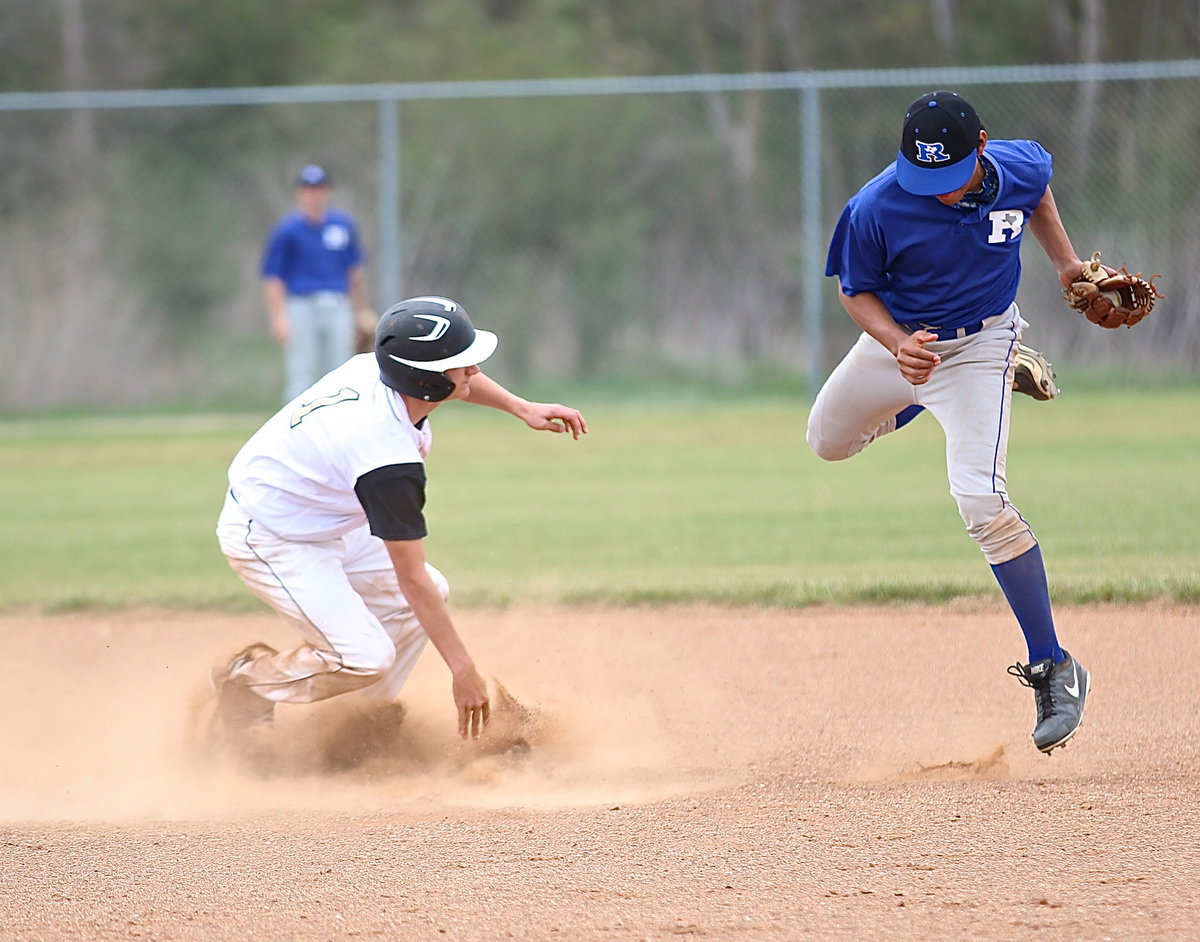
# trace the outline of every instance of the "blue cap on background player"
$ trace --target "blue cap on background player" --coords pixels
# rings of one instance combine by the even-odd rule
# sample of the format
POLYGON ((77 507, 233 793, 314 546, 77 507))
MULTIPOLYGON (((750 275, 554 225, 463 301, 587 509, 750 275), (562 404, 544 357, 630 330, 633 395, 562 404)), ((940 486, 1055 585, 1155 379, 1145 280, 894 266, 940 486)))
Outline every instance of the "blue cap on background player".
POLYGON ((975 170, 980 131, 983 127, 973 107, 957 93, 949 91, 935 91, 922 96, 910 105, 906 113, 901 145, 896 164, 898 181, 902 188, 916 195, 935 196, 954 192, 967 183, 975 170))
POLYGON ((316 164, 308 164, 302 168, 297 177, 297 185, 312 187, 329 186, 331 182, 330 175, 326 169, 316 164))

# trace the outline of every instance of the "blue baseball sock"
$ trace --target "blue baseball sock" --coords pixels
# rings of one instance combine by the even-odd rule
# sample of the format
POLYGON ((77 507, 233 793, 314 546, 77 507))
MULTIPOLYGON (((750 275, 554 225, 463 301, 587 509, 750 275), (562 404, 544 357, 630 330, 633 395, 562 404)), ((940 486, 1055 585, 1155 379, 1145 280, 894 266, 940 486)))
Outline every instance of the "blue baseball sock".
POLYGON ((926 408, 924 406, 914 404, 905 408, 896 414, 896 423, 895 428, 898 430, 910 422, 926 408))
POLYGON ((993 564, 991 568, 1021 628, 1027 643, 1030 663, 1050 657, 1054 663, 1061 663, 1065 658, 1056 636, 1044 564, 1039 544, 1019 556, 1002 564, 993 564))

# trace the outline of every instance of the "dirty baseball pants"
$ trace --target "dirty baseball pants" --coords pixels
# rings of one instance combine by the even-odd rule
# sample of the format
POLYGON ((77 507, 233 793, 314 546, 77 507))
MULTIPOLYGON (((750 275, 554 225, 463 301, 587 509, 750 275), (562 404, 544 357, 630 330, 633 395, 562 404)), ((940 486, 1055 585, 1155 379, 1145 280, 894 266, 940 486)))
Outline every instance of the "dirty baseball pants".
MULTIPOLYGON (((298 632, 304 643, 294 649, 256 658, 237 673, 260 696, 276 702, 307 703, 358 690, 373 699, 393 700, 410 675, 428 638, 401 592, 387 549, 365 526, 337 539, 309 542, 282 539, 248 517, 232 497, 227 498, 217 525, 218 541, 232 568, 255 594, 277 612, 298 632)), ((444 596, 448 595, 447 581, 435 568, 426 566, 444 596)))
POLYGON ((986 319, 981 330, 971 336, 927 343, 942 359, 925 384, 914 386, 901 376, 893 354, 864 332, 824 384, 811 410, 806 439, 815 453, 826 460, 843 460, 856 454, 881 435, 895 431, 897 413, 914 404, 924 406, 943 428, 946 438, 946 463, 950 490, 968 530, 990 564, 1002 564, 1031 550, 1037 543, 1032 531, 1008 498, 1005 472, 1016 348, 1025 324, 1015 303, 1002 314, 986 319))

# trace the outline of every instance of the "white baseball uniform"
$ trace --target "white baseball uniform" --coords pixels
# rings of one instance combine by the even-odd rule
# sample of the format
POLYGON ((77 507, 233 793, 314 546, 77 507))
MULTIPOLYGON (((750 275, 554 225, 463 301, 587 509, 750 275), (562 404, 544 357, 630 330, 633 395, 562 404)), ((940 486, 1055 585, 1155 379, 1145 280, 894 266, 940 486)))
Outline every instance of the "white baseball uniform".
MULTIPOLYGON (((229 470, 229 491, 216 528, 220 545, 232 567, 252 591, 294 626, 306 643, 293 650, 256 659, 239 674, 257 694, 276 702, 312 702, 357 689, 380 698, 393 698, 411 672, 428 637, 403 596, 383 540, 422 539, 426 534, 424 517, 425 457, 432 441, 428 418, 414 426, 400 395, 382 383, 374 354, 361 354, 330 373, 266 422, 238 452, 229 470)), ((426 567, 445 597, 449 587, 440 572, 426 567)))

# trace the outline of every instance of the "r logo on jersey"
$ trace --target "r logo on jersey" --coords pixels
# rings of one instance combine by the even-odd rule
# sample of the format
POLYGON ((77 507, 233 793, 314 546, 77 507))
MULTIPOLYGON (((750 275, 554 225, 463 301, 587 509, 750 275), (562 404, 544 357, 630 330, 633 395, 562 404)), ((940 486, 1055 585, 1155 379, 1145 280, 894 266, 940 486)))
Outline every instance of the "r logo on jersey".
POLYGON ((992 227, 988 237, 988 243, 992 244, 1015 240, 1021 233, 1025 214, 1020 210, 1011 209, 1009 210, 994 210, 989 213, 989 217, 992 227), (1006 236, 1006 232, 1011 234, 1006 236))
POLYGON ((339 251, 345 248, 351 239, 348 229, 344 226, 336 223, 327 225, 322 229, 322 240, 325 248, 331 251, 339 251))
POLYGON ((949 160, 950 156, 946 151, 943 142, 924 142, 917 140, 915 142, 917 149, 916 159, 921 162, 932 163, 937 163, 949 160))

